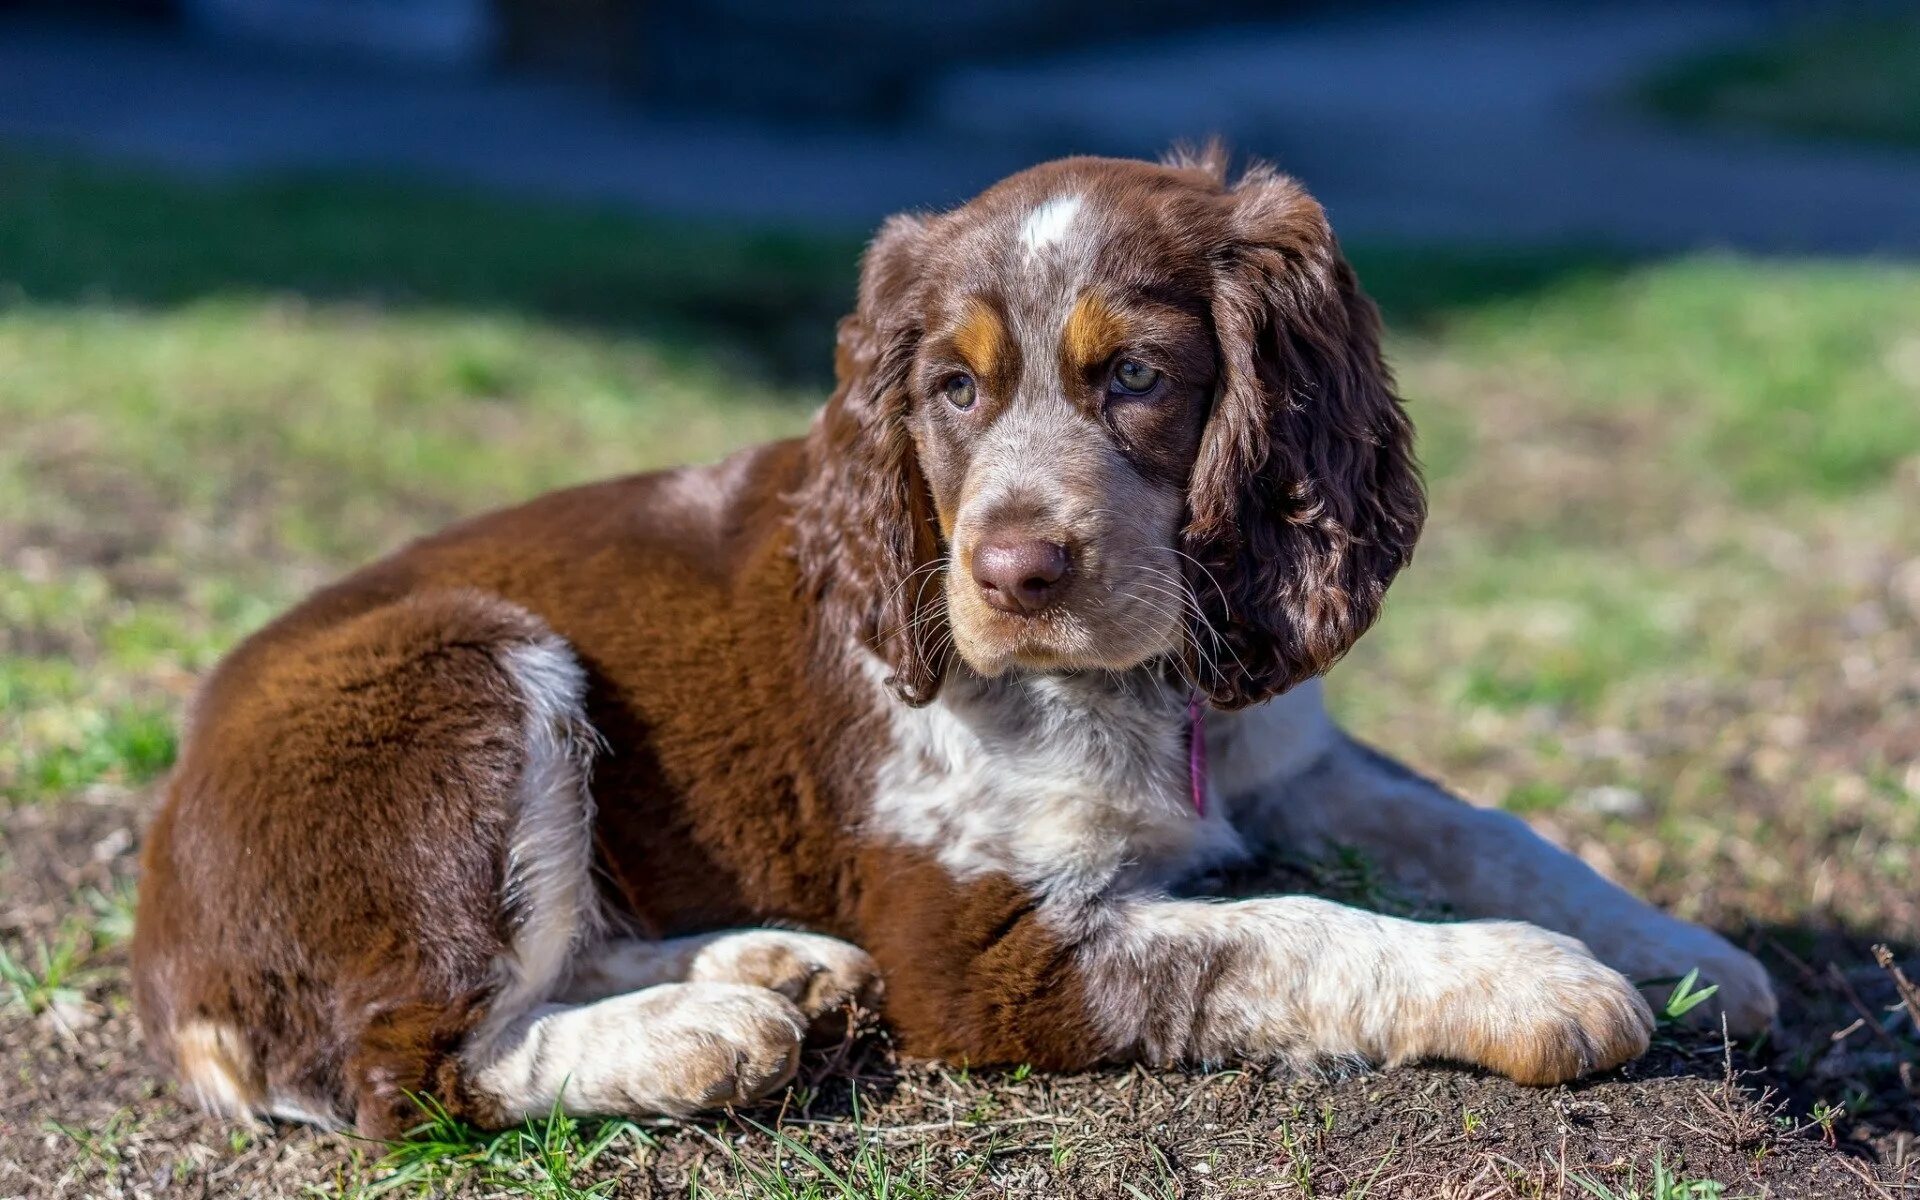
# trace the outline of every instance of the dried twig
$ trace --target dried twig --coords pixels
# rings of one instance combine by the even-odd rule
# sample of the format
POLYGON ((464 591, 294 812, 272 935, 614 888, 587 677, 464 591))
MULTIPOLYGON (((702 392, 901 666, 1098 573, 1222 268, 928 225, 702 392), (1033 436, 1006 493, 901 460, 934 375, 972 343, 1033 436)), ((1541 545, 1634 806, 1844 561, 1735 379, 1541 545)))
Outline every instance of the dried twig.
POLYGON ((1838 1155, 1835 1160, 1843 1167, 1857 1176, 1872 1189, 1875 1195, 1886 1200, 1895 1200, 1893 1193, 1865 1167, 1848 1155, 1838 1155))
POLYGON ((1860 1016, 1865 1019, 1866 1027, 1882 1041, 1897 1052, 1905 1051, 1899 1041, 1888 1032, 1881 1020, 1859 995, 1836 964, 1829 962, 1828 967, 1828 976, 1860 1016))
POLYGON ((778 1128, 795 1127, 856 1128, 860 1134, 874 1138, 901 1136, 918 1136, 933 1132, 951 1131, 973 1133, 1020 1126, 1041 1125, 1071 1126, 1080 1123, 1081 1118, 1069 1115, 1038 1115, 992 1121, 969 1121, 960 1118, 895 1126, 872 1126, 850 1127, 846 1121, 837 1119, 795 1118, 785 1120, 778 1128))
POLYGON ((1875 944, 1872 949, 1875 960, 1890 976, 1916 1032, 1920 1032, 1920 990, 1908 978, 1897 963, 1889 947, 1883 944, 1875 944))

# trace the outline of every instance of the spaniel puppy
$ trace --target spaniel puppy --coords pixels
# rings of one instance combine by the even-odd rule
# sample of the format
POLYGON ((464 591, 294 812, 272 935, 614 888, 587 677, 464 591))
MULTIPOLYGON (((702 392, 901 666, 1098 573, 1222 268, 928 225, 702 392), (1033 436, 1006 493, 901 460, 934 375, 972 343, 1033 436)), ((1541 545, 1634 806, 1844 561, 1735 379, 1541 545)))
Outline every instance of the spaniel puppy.
POLYGON ((1212 154, 1155 164, 1080 158, 1024 171, 949 214, 887 221, 866 256, 857 307, 838 331, 838 387, 806 437, 742 451, 721 463, 579 487, 453 527, 322 591, 240 646, 208 681, 145 852, 136 953, 137 1002, 150 1040, 194 1099, 219 1114, 283 1116, 392 1137, 418 1121, 417 1096, 488 1127, 547 1112, 677 1114, 756 1098, 787 1081, 808 1025, 852 1000, 876 998, 909 1054, 1064 1069, 1127 1058, 1162 1063, 1458 1060, 1541 1085, 1618 1065, 1646 1049, 1653 1018, 1634 981, 1703 969, 1735 1034, 1766 1027, 1775 1007, 1763 969, 1716 935, 1653 911, 1504 814, 1466 805, 1343 735, 1325 716, 1317 680, 1371 624, 1424 519, 1408 424, 1379 353, 1377 320, 1318 207, 1292 180, 1258 167, 1232 184, 1212 154), (1198 894, 1223 865, 1349 844, 1470 920, 1421 924, 1297 895, 1220 901, 1198 894))

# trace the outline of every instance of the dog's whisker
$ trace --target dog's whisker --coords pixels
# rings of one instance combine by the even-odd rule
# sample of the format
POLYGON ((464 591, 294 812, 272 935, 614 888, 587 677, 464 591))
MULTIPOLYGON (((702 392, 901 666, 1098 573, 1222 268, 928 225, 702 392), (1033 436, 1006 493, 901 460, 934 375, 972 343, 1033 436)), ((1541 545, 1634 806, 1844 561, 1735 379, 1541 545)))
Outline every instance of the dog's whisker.
POLYGON ((920 583, 915 595, 911 612, 907 619, 876 633, 876 640, 883 643, 905 632, 909 632, 932 616, 944 614, 944 596, 939 597, 940 608, 930 609, 924 605, 926 584, 938 577, 939 570, 945 566, 948 560, 947 555, 916 568, 886 592, 890 600, 895 593, 903 590, 916 576, 920 577, 920 583))
MULTIPOLYGON (((1185 640, 1192 645, 1198 660, 1211 671, 1217 670, 1218 653, 1223 647, 1231 653, 1231 647, 1226 645, 1219 632, 1213 627, 1185 582, 1176 574, 1169 572, 1164 576, 1165 582, 1149 582, 1145 585, 1148 589, 1177 600, 1181 606, 1182 613, 1191 612, 1195 620, 1191 622, 1179 618, 1185 640), (1211 650, 1201 644, 1193 632, 1193 625, 1205 631, 1214 644, 1211 650)), ((1160 576, 1160 568, 1147 567, 1149 572, 1160 576)))
MULTIPOLYGON (((1226 638, 1213 624, 1198 596, 1184 578, 1175 573, 1191 603, 1196 625, 1207 632, 1214 644, 1209 670, 1217 674, 1219 652, 1223 649, 1233 660, 1235 665, 1242 673, 1246 673, 1248 669, 1230 640, 1226 638)), ((1213 573, 1195 557, 1177 547, 1169 547, 1174 554, 1191 562, 1204 573, 1217 590, 1221 590, 1223 600, 1225 595, 1213 573)), ((1196 641, 1196 652, 1200 648, 1196 641)))

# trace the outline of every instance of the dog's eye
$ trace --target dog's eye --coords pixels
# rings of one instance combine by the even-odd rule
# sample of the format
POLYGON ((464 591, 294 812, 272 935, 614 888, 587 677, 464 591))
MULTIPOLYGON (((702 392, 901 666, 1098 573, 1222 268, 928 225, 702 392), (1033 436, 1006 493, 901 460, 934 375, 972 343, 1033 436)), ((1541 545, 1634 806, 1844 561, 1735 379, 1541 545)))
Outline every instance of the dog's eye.
POLYGON ((1142 395, 1152 390, 1161 378, 1161 372, 1131 359, 1123 360, 1116 366, 1113 377, 1113 386, 1116 391, 1130 395, 1142 395))
POLYGON ((976 400, 976 390, 974 381, 970 375, 958 374, 948 379, 941 387, 942 394, 955 409, 964 410, 971 408, 976 400))

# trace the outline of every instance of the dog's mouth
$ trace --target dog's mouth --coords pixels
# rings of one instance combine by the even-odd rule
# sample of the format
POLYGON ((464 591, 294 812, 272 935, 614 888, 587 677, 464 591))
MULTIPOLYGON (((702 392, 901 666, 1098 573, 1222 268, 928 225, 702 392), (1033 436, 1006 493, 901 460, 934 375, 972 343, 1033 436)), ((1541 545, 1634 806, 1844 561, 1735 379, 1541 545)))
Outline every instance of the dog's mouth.
POLYGON ((1087 636, 1082 623, 1063 607, 1029 617, 1015 616, 989 610, 982 611, 971 635, 955 630, 956 647, 970 665, 988 674, 997 674, 1012 666, 1032 671, 1068 669, 1078 665, 1087 636))
POLYGON ((1011 671, 1052 672, 1089 669, 1128 670, 1177 651, 1185 638, 1180 612, 1158 602, 1158 596, 1085 578, 1077 582, 1072 595, 1038 613, 1002 612, 981 600, 976 589, 948 580, 949 621, 954 651, 977 673, 993 678, 1011 671))

